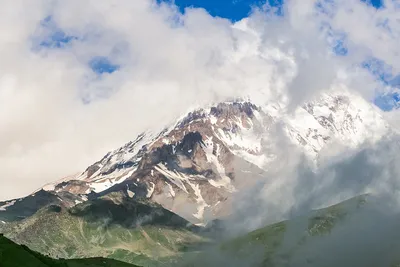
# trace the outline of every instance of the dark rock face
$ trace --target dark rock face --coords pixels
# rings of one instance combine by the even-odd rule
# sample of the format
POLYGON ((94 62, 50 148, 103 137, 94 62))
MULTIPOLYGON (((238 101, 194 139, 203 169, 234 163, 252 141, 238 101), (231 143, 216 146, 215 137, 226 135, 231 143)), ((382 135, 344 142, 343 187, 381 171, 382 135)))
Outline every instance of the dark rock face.
POLYGON ((126 169, 134 166, 138 164, 137 163, 132 161, 126 161, 128 162, 118 163, 117 163, 111 167, 111 168, 106 171, 101 173, 103 175, 107 175, 112 173, 118 169, 126 169))
POLYGON ((192 151, 194 150, 196 145, 204 146, 204 144, 202 136, 199 132, 195 131, 197 132, 191 132, 185 135, 181 142, 177 145, 177 151, 179 151, 183 153, 191 153, 188 151, 192 151))
POLYGON ((91 177, 93 174, 97 172, 100 168, 97 164, 96 164, 89 166, 86 170, 87 174, 87 178, 91 177))
POLYGON ((235 102, 231 104, 229 103, 223 103, 219 104, 215 107, 212 107, 211 110, 210 114, 217 117, 225 117, 233 115, 240 115, 241 113, 245 113, 251 120, 254 116, 254 110, 259 110, 259 108, 255 105, 251 103, 247 102, 235 102))
MULTIPOLYGON (((165 165, 169 170, 174 170, 185 173, 190 174, 198 174, 200 173, 190 167, 186 167, 182 166, 181 161, 184 160, 195 161, 196 156, 195 154, 200 148, 205 146, 202 135, 198 131, 187 133, 181 140, 175 143, 171 144, 165 144, 160 147, 155 148, 153 151, 144 156, 140 169, 150 169, 156 165, 161 163, 165 165)), ((211 170, 207 170, 205 171, 212 172, 211 170)))
POLYGON ((5 210, 0 210, 0 220, 7 222, 19 221, 34 214, 40 209, 46 206, 53 204, 64 206, 74 205, 74 200, 78 198, 74 195, 67 192, 63 192, 60 196, 54 192, 50 192, 42 190, 37 192, 24 198, 19 199, 11 201, 5 202, 0 203, 0 207, 8 203, 12 202, 15 203, 5 208, 5 210), (63 200, 60 198, 63 197, 63 200))
POLYGON ((203 119, 207 117, 207 115, 202 111, 193 111, 195 112, 190 112, 186 117, 177 124, 177 128, 182 128, 188 125, 188 124, 197 120, 203 119))

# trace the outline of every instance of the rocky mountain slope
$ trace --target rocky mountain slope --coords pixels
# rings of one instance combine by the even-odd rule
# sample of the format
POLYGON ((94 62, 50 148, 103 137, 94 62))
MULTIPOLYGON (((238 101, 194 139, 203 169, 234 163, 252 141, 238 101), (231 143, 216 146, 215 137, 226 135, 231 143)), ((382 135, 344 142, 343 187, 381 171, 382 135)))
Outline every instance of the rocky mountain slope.
POLYGON ((45 205, 53 203, 67 207, 71 207, 75 205, 111 192, 121 192, 131 198, 144 198, 152 201, 196 224, 204 224, 213 219, 223 217, 230 213, 233 194, 265 178, 281 149, 277 136, 292 144, 305 154, 310 161, 317 165, 322 152, 327 151, 332 154, 337 147, 355 147, 365 142, 374 142, 391 131, 376 108, 359 96, 344 91, 326 92, 293 112, 284 112, 277 102, 261 107, 248 102, 230 102, 220 103, 207 108, 194 110, 173 124, 156 133, 147 131, 122 147, 108 153, 81 173, 47 185, 27 198, 0 203, 0 218, 4 223, 28 217, 45 205))

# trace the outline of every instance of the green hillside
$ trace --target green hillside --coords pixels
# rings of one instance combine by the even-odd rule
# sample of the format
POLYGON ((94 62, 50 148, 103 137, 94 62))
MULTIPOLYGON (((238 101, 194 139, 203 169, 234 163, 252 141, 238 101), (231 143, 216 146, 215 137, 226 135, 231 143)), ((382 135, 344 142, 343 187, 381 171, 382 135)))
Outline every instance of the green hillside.
POLYGON ((180 257, 182 253, 192 247, 207 241, 196 233, 196 228, 179 216, 164 209, 160 206, 152 203, 125 198, 117 194, 114 194, 80 204, 71 209, 67 209, 54 205, 43 208, 33 215, 21 221, 8 224, 3 230, 6 236, 19 243, 24 244, 34 250, 54 258, 79 258, 98 257, 111 258, 144 266, 154 266, 173 262, 180 257))
POLYGON ((311 267, 334 267, 338 266, 349 267, 359 266, 366 267, 389 267, 400 266, 400 215, 390 215, 379 205, 375 205, 366 194, 348 200, 330 207, 314 211, 309 214, 267 226, 244 235, 224 242, 202 252, 188 256, 181 265, 187 267, 205 266, 256 267, 300 267, 304 266, 311 267))
POLYGON ((0 266, 3 267, 133 267, 137 266, 118 261, 110 259, 99 258, 83 259, 75 260, 53 259, 32 251, 25 246, 18 245, 6 238, 2 235, 0 235, 0 266))
MULTIPOLYGON (((6 225, 7 234, 14 240, 53 258, 67 258, 71 260, 57 261, 55 265, 51 259, 33 252, 25 247, 20 247, 29 252, 25 257, 32 258, 32 266, 121 266, 119 261, 106 261, 99 259, 72 260, 74 258, 87 258, 100 257, 112 259, 147 267, 171 266, 184 267, 222 266, 239 267, 333 267, 337 266, 388 267, 400 266, 400 216, 386 212, 381 203, 372 201, 370 196, 364 195, 353 198, 335 205, 284 221, 269 225, 239 237, 219 242, 205 238, 198 229, 180 217, 152 203, 124 198, 114 194, 78 205, 71 209, 67 209, 52 205, 43 208, 29 218, 6 225), (54 265, 33 265, 34 264, 47 264, 46 259, 54 265)), ((22 259, 9 253, 2 253, 4 260, 17 265, 3 265, 6 266, 25 266, 17 263, 22 259)))

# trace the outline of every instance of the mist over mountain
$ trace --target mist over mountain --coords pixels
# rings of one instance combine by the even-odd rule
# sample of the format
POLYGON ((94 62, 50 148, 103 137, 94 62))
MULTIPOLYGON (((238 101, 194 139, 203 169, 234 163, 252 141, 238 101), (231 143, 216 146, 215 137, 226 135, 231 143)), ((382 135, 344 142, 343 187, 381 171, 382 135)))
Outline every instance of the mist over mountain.
POLYGON ((0 147, 0 266, 13 263, 4 251, 12 251, 15 258, 29 257, 38 266, 101 266, 130 266, 245 266, 396 266, 400 265, 397 222, 399 217, 399 83, 399 6, 396 0, 376 1, 341 0, 233 1, 162 1, 158 0, 114 1, 37 1, 31 4, 21 0, 5 1, 0 13, 0 147))

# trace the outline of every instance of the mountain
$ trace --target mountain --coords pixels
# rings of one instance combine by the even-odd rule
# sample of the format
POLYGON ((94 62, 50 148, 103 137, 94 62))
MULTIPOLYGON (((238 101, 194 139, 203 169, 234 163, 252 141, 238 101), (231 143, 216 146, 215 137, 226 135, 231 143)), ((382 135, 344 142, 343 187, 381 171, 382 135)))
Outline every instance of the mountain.
POLYGON ((109 259, 99 258, 83 259, 75 260, 53 259, 42 255, 38 253, 31 250, 25 246, 17 244, 6 238, 2 235, 0 235, 0 266, 5 267, 136 267, 133 265, 118 261, 109 259))
POLYGON ((158 132, 145 132, 132 141, 117 149, 108 153, 81 173, 67 177, 47 185, 26 197, 0 203, 0 231, 12 240, 25 244, 31 248, 54 257, 72 258, 101 257, 112 258, 144 266, 173 265, 188 255, 201 255, 201 246, 214 242, 202 233, 201 226, 215 219, 222 220, 231 214, 234 196, 261 181, 269 181, 269 171, 274 169, 279 162, 279 154, 292 152, 282 151, 287 147, 300 151, 313 166, 317 167, 326 154, 333 155, 338 152, 337 147, 354 148, 366 142, 375 142, 392 131, 377 109, 362 98, 345 91, 323 92, 317 98, 290 112, 278 102, 260 106, 244 101, 225 102, 194 110, 158 132))
POLYGON ((249 187, 268 176, 268 171, 273 168, 282 149, 281 143, 283 139, 304 153, 316 167, 322 155, 336 153, 337 147, 354 148, 365 142, 375 142, 391 131, 378 109, 367 102, 360 96, 337 90, 333 92, 324 92, 318 97, 292 112, 288 112, 278 103, 259 106, 243 101, 224 102, 204 108, 194 110, 171 125, 164 127, 158 132, 147 132, 140 135, 134 140, 115 150, 108 153, 81 173, 47 185, 28 197, 0 203, 0 219, 6 223, 28 217, 46 205, 53 204, 70 207, 112 192, 121 192, 129 197, 148 199, 181 216, 194 224, 203 225, 212 220, 229 215, 232 207, 232 195, 249 187))

